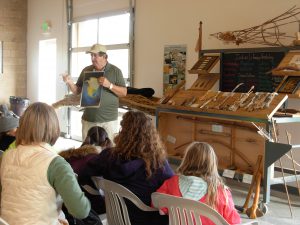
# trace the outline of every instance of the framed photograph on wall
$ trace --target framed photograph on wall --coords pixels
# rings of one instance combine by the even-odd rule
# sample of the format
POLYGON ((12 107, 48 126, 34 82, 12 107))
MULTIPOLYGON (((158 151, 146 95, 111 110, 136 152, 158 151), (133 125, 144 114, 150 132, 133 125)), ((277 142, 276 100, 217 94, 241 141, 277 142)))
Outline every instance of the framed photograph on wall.
POLYGON ((3 41, 0 41, 0 74, 3 74, 3 41))

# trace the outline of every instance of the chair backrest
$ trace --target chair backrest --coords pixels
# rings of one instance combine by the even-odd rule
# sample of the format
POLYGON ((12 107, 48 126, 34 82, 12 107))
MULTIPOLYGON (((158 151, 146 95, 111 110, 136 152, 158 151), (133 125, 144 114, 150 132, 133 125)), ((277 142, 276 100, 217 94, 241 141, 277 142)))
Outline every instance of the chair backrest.
POLYGON ((4 219, 0 217, 0 225, 9 225, 4 219))
POLYGON ((96 184, 98 188, 100 188, 104 191, 106 210, 107 221, 109 225, 131 225, 126 205, 124 199, 125 198, 129 200, 133 203, 140 209, 144 211, 157 211, 157 209, 152 208, 146 205, 133 193, 129 190, 123 186, 115 182, 111 181, 98 177, 93 177, 93 179, 96 184))
POLYGON ((200 215, 208 218, 217 225, 229 225, 229 223, 215 210, 209 206, 205 204, 198 201, 183 198, 156 192, 151 195, 153 205, 157 208, 161 209, 166 208, 168 209, 169 219, 169 225, 181 225, 185 224, 192 225, 201 225, 202 223, 200 217, 200 215))

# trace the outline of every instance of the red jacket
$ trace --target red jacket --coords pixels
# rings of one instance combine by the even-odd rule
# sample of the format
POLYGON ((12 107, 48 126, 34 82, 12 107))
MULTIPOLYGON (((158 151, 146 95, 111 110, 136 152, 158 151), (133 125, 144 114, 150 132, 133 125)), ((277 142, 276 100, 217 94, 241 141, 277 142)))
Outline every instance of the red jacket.
MULTIPOLYGON (((231 193, 228 189, 226 189, 227 195, 227 201, 226 203, 226 198, 220 186, 218 190, 218 201, 216 205, 217 210, 226 220, 229 224, 239 224, 242 222, 238 213, 235 209, 231 193)), ((179 188, 179 179, 178 175, 176 175, 163 182, 165 183, 156 191, 158 192, 168 194, 170 195, 182 197, 182 195, 179 188)), ((214 223, 206 218, 205 217, 201 217, 202 224, 205 225, 214 225, 214 223)), ((205 203, 207 194, 206 195, 202 197, 199 201, 205 203)))

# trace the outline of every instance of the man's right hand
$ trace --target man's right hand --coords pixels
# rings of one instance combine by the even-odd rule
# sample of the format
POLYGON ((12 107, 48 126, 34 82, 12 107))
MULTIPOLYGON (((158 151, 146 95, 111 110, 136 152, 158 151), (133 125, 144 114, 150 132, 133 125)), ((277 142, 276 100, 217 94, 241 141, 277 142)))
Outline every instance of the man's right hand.
POLYGON ((63 81, 67 84, 73 83, 73 81, 70 75, 66 73, 62 74, 63 81))
POLYGON ((76 94, 80 94, 81 90, 81 88, 78 88, 76 84, 73 81, 71 75, 70 75, 66 73, 60 75, 62 76, 64 82, 67 84, 70 89, 72 93, 76 94))

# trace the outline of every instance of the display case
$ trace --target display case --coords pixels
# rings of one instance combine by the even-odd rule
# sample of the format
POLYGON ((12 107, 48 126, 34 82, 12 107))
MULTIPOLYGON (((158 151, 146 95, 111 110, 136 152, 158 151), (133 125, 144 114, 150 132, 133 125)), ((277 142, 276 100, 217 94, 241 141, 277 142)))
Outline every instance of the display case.
POLYGON ((202 92, 189 90, 181 90, 174 95, 167 103, 158 105, 156 112, 156 120, 158 130, 167 149, 170 160, 177 161, 181 159, 187 146, 194 141, 201 141, 210 143, 215 150, 218 157, 220 170, 230 169, 242 174, 253 174, 254 168, 259 155, 263 156, 263 168, 262 168, 264 183, 264 202, 269 202, 271 179, 271 166, 276 161, 286 152, 292 147, 288 145, 281 146, 281 144, 275 143, 270 143, 257 133, 257 129, 252 123, 259 127, 263 128, 267 131, 271 129, 273 116, 278 109, 284 104, 288 97, 285 95, 274 93, 246 93, 224 92, 207 91, 202 92), (278 146, 279 150, 275 150, 278 146), (246 99, 245 94, 248 95, 246 99))

